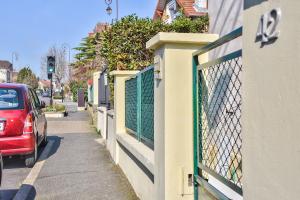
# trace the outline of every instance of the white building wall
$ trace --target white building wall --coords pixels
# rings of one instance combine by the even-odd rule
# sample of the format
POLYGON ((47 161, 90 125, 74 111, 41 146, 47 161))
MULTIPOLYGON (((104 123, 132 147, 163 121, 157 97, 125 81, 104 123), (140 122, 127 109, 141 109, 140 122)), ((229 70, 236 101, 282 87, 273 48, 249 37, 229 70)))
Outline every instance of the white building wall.
POLYGON ((9 72, 5 69, 0 69, 0 82, 7 82, 7 72, 9 72))
POLYGON ((243 147, 244 196, 246 200, 293 200, 300 199, 300 140, 299 127, 300 105, 299 101, 300 97, 300 55, 299 51, 300 47, 300 29, 299 22, 300 14, 299 10, 300 4, 300 0, 287 0, 283 1, 273 0, 249 0, 245 6, 244 17, 244 27, 243 41, 244 47, 243 58, 244 62, 243 99, 243 110, 242 125, 244 130, 243 147), (276 30, 280 31, 279 38, 272 43, 266 44, 262 47, 260 42, 255 42, 255 38, 259 22, 262 15, 270 11, 275 8, 280 8, 282 12, 281 19, 276 30))
MULTIPOLYGON (((221 37, 231 32, 242 25, 243 21, 242 13, 243 11, 244 0, 208 0, 209 27, 209 33, 217 34, 221 37)), ((210 53, 210 59, 217 58, 227 54, 234 51, 242 48, 242 42, 240 38, 236 40, 224 45, 218 48, 210 53)))

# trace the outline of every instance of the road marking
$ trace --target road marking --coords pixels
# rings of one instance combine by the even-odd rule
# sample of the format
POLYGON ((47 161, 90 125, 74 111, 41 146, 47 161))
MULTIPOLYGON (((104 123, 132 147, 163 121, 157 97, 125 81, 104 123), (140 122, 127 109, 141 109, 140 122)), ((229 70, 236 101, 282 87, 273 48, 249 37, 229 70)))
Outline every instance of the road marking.
POLYGON ((40 156, 38 160, 26 178, 23 182, 20 188, 17 193, 13 199, 14 200, 22 200, 27 199, 32 189, 34 189, 34 183, 36 180, 47 158, 51 151, 54 141, 52 140, 48 140, 48 143, 43 151, 40 156))

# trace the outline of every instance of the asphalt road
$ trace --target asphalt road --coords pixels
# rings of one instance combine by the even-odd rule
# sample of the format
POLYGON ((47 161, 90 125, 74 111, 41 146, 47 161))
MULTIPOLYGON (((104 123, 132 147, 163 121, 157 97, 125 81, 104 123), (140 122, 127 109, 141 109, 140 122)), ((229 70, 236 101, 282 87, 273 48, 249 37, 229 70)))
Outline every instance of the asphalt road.
MULTIPOLYGON (((16 157, 8 158, 10 157, 5 157, 3 161, 4 167, 2 180, 2 184, 0 190, 0 200, 9 200, 13 198, 17 192, 23 181, 28 175, 31 170, 31 169, 26 167, 24 163, 24 159, 18 156, 14 156, 16 157)), ((39 156, 43 150, 43 148, 39 148, 39 152, 39 156)))

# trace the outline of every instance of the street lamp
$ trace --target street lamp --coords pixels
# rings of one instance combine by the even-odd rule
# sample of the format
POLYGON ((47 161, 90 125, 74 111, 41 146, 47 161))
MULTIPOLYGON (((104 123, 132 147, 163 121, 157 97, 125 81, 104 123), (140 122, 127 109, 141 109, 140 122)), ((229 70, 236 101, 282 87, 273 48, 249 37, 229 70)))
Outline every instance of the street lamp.
POLYGON ((71 60, 70 62, 71 57, 70 59, 71 53, 71 47, 68 43, 64 43, 62 46, 65 51, 67 47, 68 49, 68 68, 69 72, 68 70, 69 76, 70 79, 71 77, 71 68, 70 64, 71 60))
MULTIPOLYGON (((112 4, 112 0, 105 0, 105 4, 106 3, 108 7, 106 9, 107 14, 110 15, 111 15, 112 11, 112 8, 109 6, 112 4)), ((118 0, 116 0, 116 20, 118 20, 119 16, 119 11, 118 0)))
POLYGON ((111 15, 112 11, 111 7, 109 5, 106 10, 107 14, 110 15, 111 15))
POLYGON ((12 52, 12 66, 14 66, 14 61, 17 61, 18 60, 18 56, 17 52, 12 52))
POLYGON ((7 79, 8 82, 12 82, 13 81, 12 78, 13 80, 14 65, 14 61, 17 61, 18 60, 18 56, 17 52, 12 52, 12 61, 11 59, 12 63, 11 61, 12 65, 12 72, 10 72, 12 73, 8 72, 7 79))

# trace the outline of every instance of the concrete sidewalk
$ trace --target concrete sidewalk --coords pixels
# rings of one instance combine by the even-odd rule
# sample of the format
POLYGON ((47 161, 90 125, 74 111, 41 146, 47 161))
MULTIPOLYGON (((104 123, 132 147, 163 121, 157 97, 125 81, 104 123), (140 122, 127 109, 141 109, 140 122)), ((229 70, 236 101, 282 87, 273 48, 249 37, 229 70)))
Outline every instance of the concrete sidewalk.
POLYGON ((97 140, 101 140, 92 128, 89 122, 89 117, 87 112, 73 112, 67 118, 57 119, 48 119, 48 132, 49 140, 55 141, 49 155, 34 184, 30 199, 79 199, 120 200, 133 200, 138 199, 129 183, 124 175, 118 167, 114 165, 107 151, 104 146, 100 144, 97 140))

